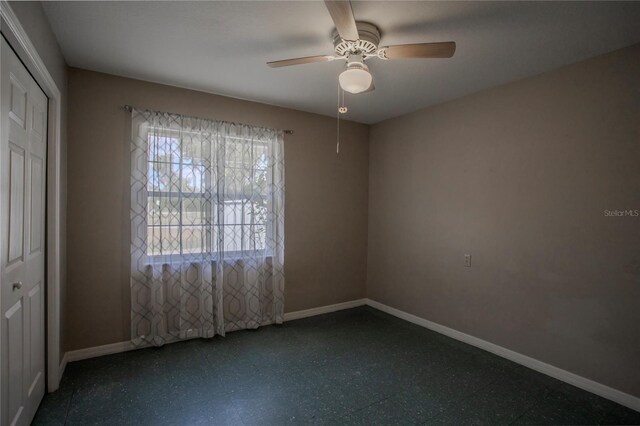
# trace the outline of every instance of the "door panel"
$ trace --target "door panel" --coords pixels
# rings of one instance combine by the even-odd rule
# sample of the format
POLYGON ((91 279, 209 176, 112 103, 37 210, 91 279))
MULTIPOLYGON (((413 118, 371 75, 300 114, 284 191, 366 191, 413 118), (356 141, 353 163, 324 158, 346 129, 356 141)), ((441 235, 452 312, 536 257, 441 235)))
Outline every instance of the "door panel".
POLYGON ((11 72, 9 72, 11 85, 10 92, 10 102, 9 117, 17 123, 21 127, 25 128, 26 120, 27 96, 26 88, 19 82, 17 77, 11 72))
POLYGON ((8 260, 9 265, 23 260, 24 222, 25 165, 24 156, 24 151, 10 142, 9 147, 9 186, 10 190, 8 203, 9 207, 9 215, 8 219, 9 223, 8 236, 9 241, 8 260))
POLYGON ((41 105, 34 104, 32 110, 32 125, 31 129, 34 136, 37 136, 37 141, 41 144, 47 141, 45 136, 46 120, 46 112, 41 105))
POLYGON ((0 116, 0 302, 2 323, 0 330, 0 403, 0 424, 5 425, 26 425, 30 423, 44 394, 45 382, 45 233, 47 98, 32 78, 6 42, 2 39, 0 116))
POLYGON ((31 171, 31 182, 32 184, 30 194, 30 211, 31 215, 30 222, 30 239, 29 254, 32 255, 41 249, 43 240, 43 231, 42 227, 44 215, 43 207, 44 201, 44 193, 42 184, 43 172, 43 160, 37 157, 32 156, 30 167, 31 171))
POLYGON ((44 329, 40 327, 33 327, 44 322, 44 300, 42 288, 42 283, 38 282, 31 290, 28 294, 29 324, 30 349, 29 366, 28 370, 29 374, 27 382, 28 386, 27 396, 30 397, 42 387, 44 390, 44 379, 43 375, 44 367, 44 358, 40 356, 44 341, 44 329))
POLYGON ((24 331, 22 301, 20 300, 8 310, 5 315, 5 321, 7 328, 7 360, 9 371, 9 377, 7 390, 9 398, 8 414, 12 424, 16 424, 24 410, 23 385, 23 376, 22 372, 24 368, 23 364, 24 354, 22 344, 15 344, 15 342, 22 342, 23 332, 24 331))

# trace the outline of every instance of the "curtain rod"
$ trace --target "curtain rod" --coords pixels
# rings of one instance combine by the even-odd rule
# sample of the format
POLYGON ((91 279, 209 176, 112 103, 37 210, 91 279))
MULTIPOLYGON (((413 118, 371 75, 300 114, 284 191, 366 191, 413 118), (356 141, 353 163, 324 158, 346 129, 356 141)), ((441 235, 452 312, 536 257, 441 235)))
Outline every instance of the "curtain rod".
MULTIPOLYGON (((132 105, 125 104, 123 107, 126 111, 130 112, 132 111, 134 107, 130 106, 132 105)), ((291 135, 294 133, 293 130, 286 129, 282 131, 287 135, 291 135)), ((163 112, 161 111, 151 111, 154 112, 163 112)), ((182 115, 181 113, 180 115, 182 115)))

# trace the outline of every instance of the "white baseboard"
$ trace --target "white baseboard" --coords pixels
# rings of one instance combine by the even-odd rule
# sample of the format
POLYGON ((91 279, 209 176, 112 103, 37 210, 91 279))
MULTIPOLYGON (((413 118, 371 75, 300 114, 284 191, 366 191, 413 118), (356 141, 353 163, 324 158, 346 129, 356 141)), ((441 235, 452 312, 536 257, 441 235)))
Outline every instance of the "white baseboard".
POLYGON ((341 310, 349 309, 360 306, 364 306, 368 300, 363 298, 351 301, 345 302, 314 308, 286 313, 284 315, 284 320, 289 321, 309 317, 333 312, 341 310))
POLYGON ((124 341, 110 344, 87 348, 66 352, 64 357, 67 362, 71 362, 107 355, 124 352, 141 348, 135 346, 129 341, 124 341))
POLYGON ((59 384, 61 380, 67 365, 68 361, 68 354, 66 351, 64 354, 58 370, 58 384, 59 384))
MULTIPOLYGON (((86 348, 67 352, 64 355, 62 364, 60 377, 62 377, 62 372, 67 363, 101 356, 124 352, 144 347, 146 346, 135 346, 129 341, 125 341, 99 346, 86 348)), ((366 305, 366 299, 358 299, 351 301, 304 310, 291 312, 284 314, 284 320, 289 321, 313 316, 366 305)))
POLYGON ((370 299, 366 299, 366 304, 374 308, 399 318, 463 342, 487 351, 529 368, 610 400, 634 410, 640 411, 640 398, 631 395, 551 365, 478 338, 433 322, 419 317, 370 299))

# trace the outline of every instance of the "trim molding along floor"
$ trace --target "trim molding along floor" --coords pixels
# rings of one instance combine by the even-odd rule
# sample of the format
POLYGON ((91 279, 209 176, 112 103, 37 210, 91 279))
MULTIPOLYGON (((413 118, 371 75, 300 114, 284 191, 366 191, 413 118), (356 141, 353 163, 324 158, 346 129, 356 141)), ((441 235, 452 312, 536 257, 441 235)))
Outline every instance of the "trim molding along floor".
MULTIPOLYGON (((124 352, 145 347, 145 346, 136 347, 129 341, 123 341, 99 346, 70 351, 65 353, 59 370, 61 379, 67 363, 101 356, 124 352)), ((289 321, 319 315, 366 305, 368 300, 363 298, 350 301, 303 310, 286 313, 284 315, 284 320, 289 321)))
MULTIPOLYGON (((529 368, 572 385, 640 412, 640 398, 631 395, 543 362, 489 342, 405 312, 370 299, 364 298, 351 301, 293 312, 285 313, 285 321, 289 321, 366 305, 399 318, 479 348, 529 368)), ((66 363, 100 356, 129 351, 137 348, 127 341, 72 351, 65 353, 60 369, 61 377, 66 363)))
POLYGON ((492 343, 416 316, 367 298, 367 305, 391 315, 463 342, 487 351, 534 370, 572 385, 640 412, 640 398, 631 395, 551 365, 492 343))

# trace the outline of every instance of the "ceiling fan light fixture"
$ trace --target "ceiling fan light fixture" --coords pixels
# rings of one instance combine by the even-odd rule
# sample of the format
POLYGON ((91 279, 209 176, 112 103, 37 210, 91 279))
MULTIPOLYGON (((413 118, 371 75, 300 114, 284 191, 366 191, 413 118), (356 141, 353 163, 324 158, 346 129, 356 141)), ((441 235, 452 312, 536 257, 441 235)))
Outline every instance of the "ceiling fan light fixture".
POLYGON ((268 66, 276 68, 294 65, 341 60, 347 60, 347 68, 339 75, 339 85, 342 90, 354 94, 373 92, 375 88, 372 76, 364 62, 370 59, 391 60, 413 58, 419 59, 442 58, 449 58, 454 55, 457 44, 453 41, 418 43, 379 47, 380 37, 380 30, 373 24, 355 20, 351 0, 325 0, 325 5, 335 25, 332 35, 335 55, 318 55, 268 62, 268 66))
POLYGON ((367 66, 361 63, 351 63, 347 65, 347 69, 340 74, 339 81, 341 88, 349 93, 356 94, 366 91, 371 86, 372 80, 372 76, 369 72, 367 66))

